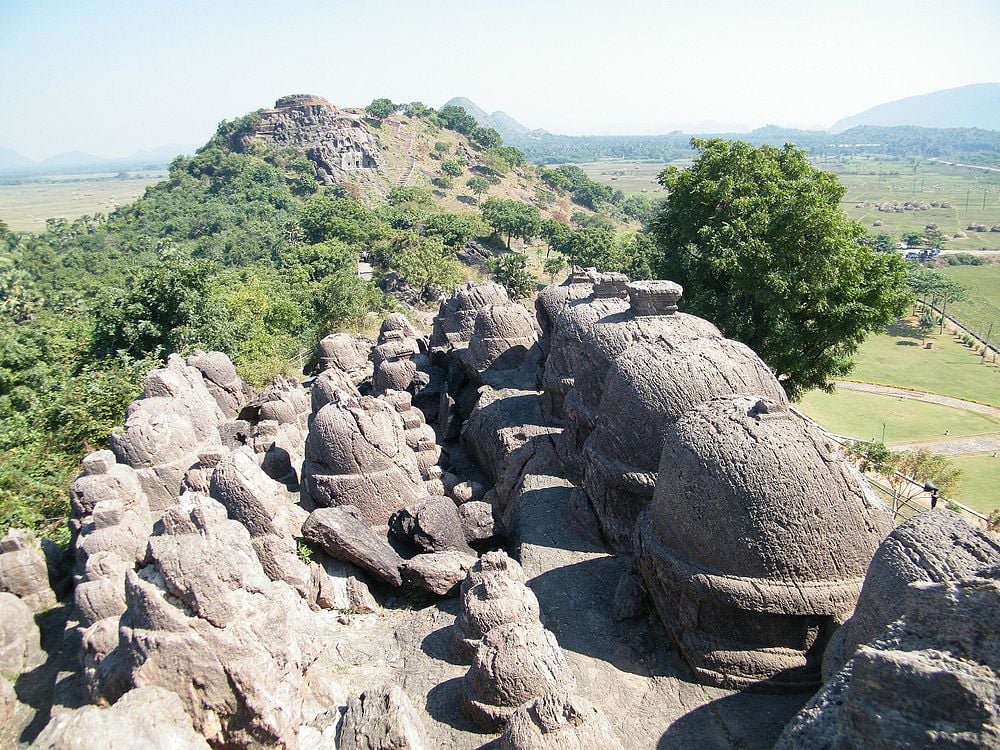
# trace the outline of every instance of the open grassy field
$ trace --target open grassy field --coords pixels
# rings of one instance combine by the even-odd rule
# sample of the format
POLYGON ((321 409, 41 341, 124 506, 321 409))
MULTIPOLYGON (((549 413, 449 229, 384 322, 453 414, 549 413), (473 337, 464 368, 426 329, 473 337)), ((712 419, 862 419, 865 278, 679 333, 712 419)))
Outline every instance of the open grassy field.
POLYGON ((809 393, 797 404, 798 408, 827 429, 837 434, 861 440, 882 439, 884 426, 884 442, 889 445, 908 442, 977 435, 1000 434, 1000 419, 986 415, 932 403, 928 403, 886 395, 840 390, 832 394, 816 391, 809 393))
POLYGON ((955 466, 961 470, 963 475, 955 497, 958 501, 987 515, 993 510, 1000 507, 1000 457, 987 452, 987 454, 964 456, 953 459, 955 466))
POLYGON ((855 368, 846 379, 925 391, 1000 407, 1000 367, 989 363, 981 364, 978 356, 946 332, 942 336, 935 333, 926 338, 935 344, 932 349, 924 349, 914 321, 909 319, 892 326, 887 333, 869 337, 858 351, 855 368))
POLYGON ((852 157, 838 159, 813 160, 814 166, 837 174, 848 191, 842 204, 848 216, 861 222, 872 232, 885 232, 897 237, 909 232, 922 232, 928 224, 934 223, 950 238, 944 248, 949 251, 1000 250, 1000 232, 966 232, 969 223, 985 224, 987 229, 1000 223, 1000 172, 951 165, 925 159, 901 158, 897 159, 852 157), (952 208, 931 208, 925 211, 880 212, 874 206, 860 207, 859 203, 877 203, 886 201, 950 202, 952 208), (965 238, 952 238, 959 233, 965 234, 965 238))
POLYGON ((653 162, 618 160, 603 160, 598 162, 582 163, 577 165, 593 180, 609 185, 626 194, 653 192, 664 192, 662 187, 657 183, 657 177, 666 164, 659 162, 653 162))
POLYGON ((1000 262, 977 266, 943 266, 939 270, 950 278, 966 287, 969 297, 967 301, 955 303, 948 306, 946 312, 965 326, 984 338, 992 323, 993 327, 992 343, 1000 339, 1000 262))
POLYGON ((166 178, 166 171, 129 173, 129 178, 118 179, 112 174, 39 178, 17 184, 0 184, 0 217, 11 229, 19 231, 42 231, 47 218, 65 218, 71 220, 83 215, 99 213, 107 214, 117 206, 130 202, 141 196, 146 188, 166 178))

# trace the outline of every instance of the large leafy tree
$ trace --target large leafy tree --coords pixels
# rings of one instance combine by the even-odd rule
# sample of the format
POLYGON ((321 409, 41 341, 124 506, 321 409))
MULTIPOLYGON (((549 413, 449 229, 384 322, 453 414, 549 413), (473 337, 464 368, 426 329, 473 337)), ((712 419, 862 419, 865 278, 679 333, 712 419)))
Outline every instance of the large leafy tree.
POLYGON ((651 229, 659 247, 652 270, 685 286, 685 310, 715 322, 725 334, 754 348, 775 372, 793 399, 809 388, 826 387, 830 379, 846 374, 851 369, 851 357, 867 334, 886 326, 904 312, 909 298, 903 260, 896 254, 878 253, 863 244, 864 228, 846 218, 839 204, 846 191, 834 175, 812 168, 803 151, 792 146, 755 148, 746 142, 692 139, 692 145, 701 153, 689 169, 665 168, 659 182, 670 192, 651 229))
POLYGON ((537 208, 526 204, 518 200, 489 198, 482 205, 482 217, 494 230, 498 235, 507 235, 507 246, 509 250, 511 238, 518 237, 526 241, 538 235, 541 228, 541 214, 537 208))

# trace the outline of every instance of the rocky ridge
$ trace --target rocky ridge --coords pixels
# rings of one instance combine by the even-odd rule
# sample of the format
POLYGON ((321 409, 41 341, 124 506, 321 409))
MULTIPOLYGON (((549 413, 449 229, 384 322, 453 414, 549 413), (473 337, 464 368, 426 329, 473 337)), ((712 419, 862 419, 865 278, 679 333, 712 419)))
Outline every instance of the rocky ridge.
MULTIPOLYGON (((280 378, 254 396, 219 352, 173 355, 149 376, 108 449, 89 454, 71 492, 71 561, 16 530, 0 541, 0 660, 13 681, 1 680, 2 741, 88 747, 100 737, 117 747, 312 748, 473 748, 493 740, 502 748, 771 747, 784 730, 781 747, 914 747, 940 740, 966 747, 997 747, 997 585, 1000 544, 944 510, 924 514, 898 528, 833 444, 788 409, 780 385, 751 350, 724 339, 712 324, 676 311, 682 289, 668 281, 632 284, 621 276, 578 271, 562 286, 545 289, 533 316, 495 285, 466 286, 443 302, 429 337, 396 315, 387 318, 374 345, 339 334, 321 342, 320 372, 305 382, 280 378), (874 718, 884 707, 895 719, 888 725, 874 718)), ((296 100, 288 105, 320 118, 323 102, 296 100)))

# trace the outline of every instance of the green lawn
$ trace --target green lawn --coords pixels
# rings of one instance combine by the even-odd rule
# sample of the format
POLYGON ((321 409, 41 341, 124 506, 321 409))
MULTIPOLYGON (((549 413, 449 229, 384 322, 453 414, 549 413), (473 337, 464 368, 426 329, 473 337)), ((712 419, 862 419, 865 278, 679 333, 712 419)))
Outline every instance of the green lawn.
POLYGON ((981 454, 982 455, 965 456, 952 459, 955 465, 964 473, 955 499, 985 514, 1000 507, 1000 457, 995 457, 991 454, 981 454))
POLYGON ((1000 367, 980 363, 979 357, 948 334, 928 336, 928 340, 934 342, 934 349, 924 349, 920 344, 920 335, 911 321, 905 321, 891 327, 888 334, 871 336, 862 346, 855 358, 856 366, 847 379, 920 390, 993 405, 1000 406, 1000 367))
POLYGON ((967 288, 969 297, 968 301, 950 304, 945 312, 966 327, 984 338, 992 322, 993 326, 992 342, 1000 341, 1000 264, 994 263, 977 266, 946 266, 939 269, 944 274, 967 288))
POLYGON ((797 406, 802 411, 831 432, 862 440, 881 439, 885 423, 885 444, 944 438, 946 430, 949 437, 956 437, 1000 432, 1000 420, 989 416, 945 406, 885 395, 848 391, 839 391, 832 394, 815 391, 806 395, 797 406))

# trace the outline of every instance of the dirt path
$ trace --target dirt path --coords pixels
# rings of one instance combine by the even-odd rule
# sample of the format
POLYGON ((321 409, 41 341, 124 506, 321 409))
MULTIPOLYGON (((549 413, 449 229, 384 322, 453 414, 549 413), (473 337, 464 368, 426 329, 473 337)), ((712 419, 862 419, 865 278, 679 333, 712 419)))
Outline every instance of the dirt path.
POLYGON ((988 434, 964 437, 944 438, 922 441, 913 441, 902 443, 892 443, 891 447, 895 450, 912 450, 922 448, 926 449, 936 454, 954 456, 1000 452, 1000 433, 988 434))
POLYGON ((887 395, 938 404, 954 408, 1000 418, 1000 408, 947 396, 895 387, 850 381, 835 381, 835 386, 839 389, 856 391, 887 395))

